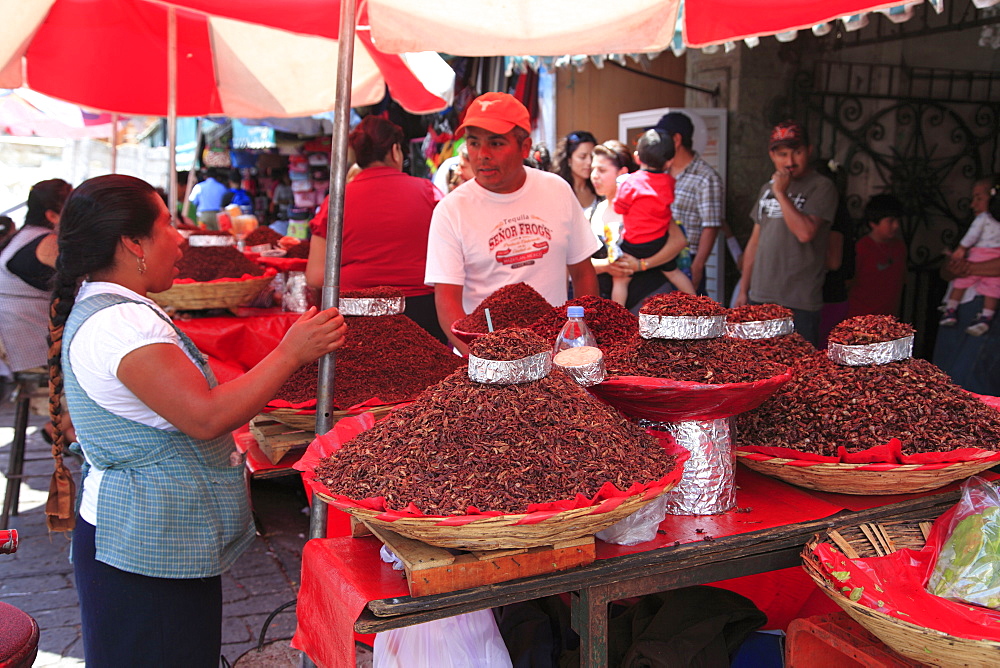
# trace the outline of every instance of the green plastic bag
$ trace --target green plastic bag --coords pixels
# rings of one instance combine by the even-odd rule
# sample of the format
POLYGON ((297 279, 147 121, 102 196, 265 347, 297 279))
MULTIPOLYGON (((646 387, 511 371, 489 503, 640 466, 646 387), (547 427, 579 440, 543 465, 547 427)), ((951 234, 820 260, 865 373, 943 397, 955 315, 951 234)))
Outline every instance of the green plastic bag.
POLYGON ((942 546, 927 585, 928 592, 941 597, 994 609, 1000 609, 1000 491, 990 483, 974 476, 963 485, 963 495, 952 521, 952 527, 942 546))

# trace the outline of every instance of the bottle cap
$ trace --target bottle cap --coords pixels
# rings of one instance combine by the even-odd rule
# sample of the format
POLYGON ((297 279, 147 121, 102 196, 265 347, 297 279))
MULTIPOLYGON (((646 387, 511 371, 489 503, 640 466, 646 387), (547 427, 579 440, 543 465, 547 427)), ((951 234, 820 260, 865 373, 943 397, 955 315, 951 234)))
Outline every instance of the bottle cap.
POLYGON ((584 317, 584 306, 568 306, 567 309, 567 317, 575 317, 580 318, 584 317))

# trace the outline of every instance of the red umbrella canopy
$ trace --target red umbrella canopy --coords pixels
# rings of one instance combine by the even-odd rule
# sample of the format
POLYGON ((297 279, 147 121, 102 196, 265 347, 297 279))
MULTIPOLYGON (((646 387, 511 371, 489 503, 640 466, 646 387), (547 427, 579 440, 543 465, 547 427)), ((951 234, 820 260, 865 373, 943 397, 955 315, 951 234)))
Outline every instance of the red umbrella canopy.
MULTIPOLYGON (((18 0, 0 1, 0 20, 14 28, 0 47, 0 86, 13 87, 25 82, 32 89, 85 106, 135 115, 167 115, 168 8, 164 4, 142 0, 47 0, 52 8, 32 25, 18 0)), ((331 31, 317 27, 299 34, 272 27, 288 13, 272 2, 257 24, 180 8, 176 8, 177 84, 177 115, 223 115, 244 117, 301 116, 333 109, 336 98, 337 27, 335 18, 331 31)), ((426 113, 447 107, 453 84, 453 73, 442 59, 421 54, 386 55, 377 51, 369 40, 360 40, 355 49, 352 106, 371 104, 382 100, 387 84, 394 98, 413 113, 426 113)))
MULTIPOLYGON (((436 0, 429 2, 416 0, 369 0, 361 4, 358 25, 362 34, 370 24, 371 36, 378 48, 390 54, 431 50, 465 56, 595 54, 652 52, 666 50, 673 40, 679 12, 686 45, 697 47, 811 27, 838 18, 904 4, 904 0, 685 0, 635 0, 609 7, 607 0, 436 0)), ((270 24, 291 31, 337 38, 339 2, 327 0, 281 0, 282 16, 269 19, 270 24)), ((165 0, 171 4, 247 21, 264 22, 274 10, 270 0, 165 0)))
MULTIPOLYGON (((436 0, 432 3, 409 0, 368 0, 373 40, 386 52, 414 51, 432 48, 457 55, 543 55, 659 52, 671 45, 681 0, 632 0, 612 6, 605 0, 436 0)), ((769 35, 811 26, 841 17, 902 4, 902 0, 887 2, 883 0, 684 0, 682 23, 685 44, 698 47, 755 36, 769 35)))
MULTIPOLYGON (((796 0, 792 2, 781 2, 774 0, 684 0, 683 32, 685 45, 699 47, 733 41, 755 36, 773 35, 778 33, 807 28, 843 17, 893 7, 904 3, 899 0, 889 2, 874 0, 796 0)), ((921 0, 909 4, 918 4, 921 0)))

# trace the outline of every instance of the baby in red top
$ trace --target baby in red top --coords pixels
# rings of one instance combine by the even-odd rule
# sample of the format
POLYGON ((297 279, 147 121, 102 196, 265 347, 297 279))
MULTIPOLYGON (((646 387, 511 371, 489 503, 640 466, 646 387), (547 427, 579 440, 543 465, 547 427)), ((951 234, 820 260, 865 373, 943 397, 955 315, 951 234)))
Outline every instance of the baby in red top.
MULTIPOLYGON (((614 210, 623 216, 623 232, 620 244, 621 251, 638 259, 640 271, 662 271, 665 277, 678 289, 689 294, 694 294, 694 287, 690 280, 677 266, 676 257, 687 243, 680 227, 673 224, 671 205, 674 199, 675 180, 667 171, 674 154, 674 144, 671 136, 662 130, 649 129, 638 140, 635 156, 641 167, 639 171, 627 176, 619 186, 614 201, 614 210)), ((625 304, 630 277, 613 277, 612 300, 625 304)))

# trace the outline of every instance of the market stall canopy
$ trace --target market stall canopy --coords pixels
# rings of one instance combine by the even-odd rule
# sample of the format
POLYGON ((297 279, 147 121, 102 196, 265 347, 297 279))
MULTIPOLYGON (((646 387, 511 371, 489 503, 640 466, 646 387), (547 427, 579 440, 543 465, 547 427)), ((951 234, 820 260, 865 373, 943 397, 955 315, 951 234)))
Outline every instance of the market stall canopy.
MULTIPOLYGON (((5 26, 5 36, 0 42, 0 87, 11 88, 22 86, 87 107, 134 115, 168 115, 168 8, 162 3, 143 0, 0 0, 0 20, 5 26)), ((258 22, 241 21, 220 14, 185 10, 180 2, 177 7, 177 116, 224 115, 234 117, 298 117, 330 110, 335 106, 338 50, 336 13, 330 30, 302 30, 297 33, 280 29, 286 9, 270 2, 258 22)), ((448 107, 452 97, 454 72, 436 53, 387 55, 376 50, 366 32, 355 39, 351 105, 356 106, 381 102, 387 87, 395 100, 412 113, 428 113, 448 107)))
POLYGON ((77 105, 54 99, 31 90, 22 88, 14 90, 0 89, 0 134, 15 136, 32 136, 69 139, 92 138, 110 138, 113 132, 111 114, 98 114, 86 112, 77 105))
MULTIPOLYGON (((798 0, 791 2, 776 0, 632 0, 609 11, 607 0, 437 0, 428 3, 409 0, 369 0, 359 5, 358 35, 369 35, 380 50, 389 53, 433 51, 463 56, 530 55, 544 56, 657 52, 680 46, 675 40, 679 30, 685 46, 699 47, 811 28, 842 18, 851 20, 871 11, 892 11, 895 16, 909 16, 906 10, 924 0, 798 0)), ((255 23, 265 23, 294 32, 337 38, 339 3, 328 0, 282 0, 283 16, 271 18, 273 3, 268 0, 245 0, 237 4, 224 0, 164 0, 174 5, 255 23)))
MULTIPOLYGON (((407 0, 368 0, 372 37, 379 48, 390 53, 432 48, 447 53, 470 56, 593 54, 659 52, 671 46, 682 0, 635 0, 612 7, 604 0, 436 0, 432 4, 407 0)), ((844 17, 905 4, 899 1, 863 0, 684 0, 680 21, 685 45, 699 47, 806 28, 844 17)))

